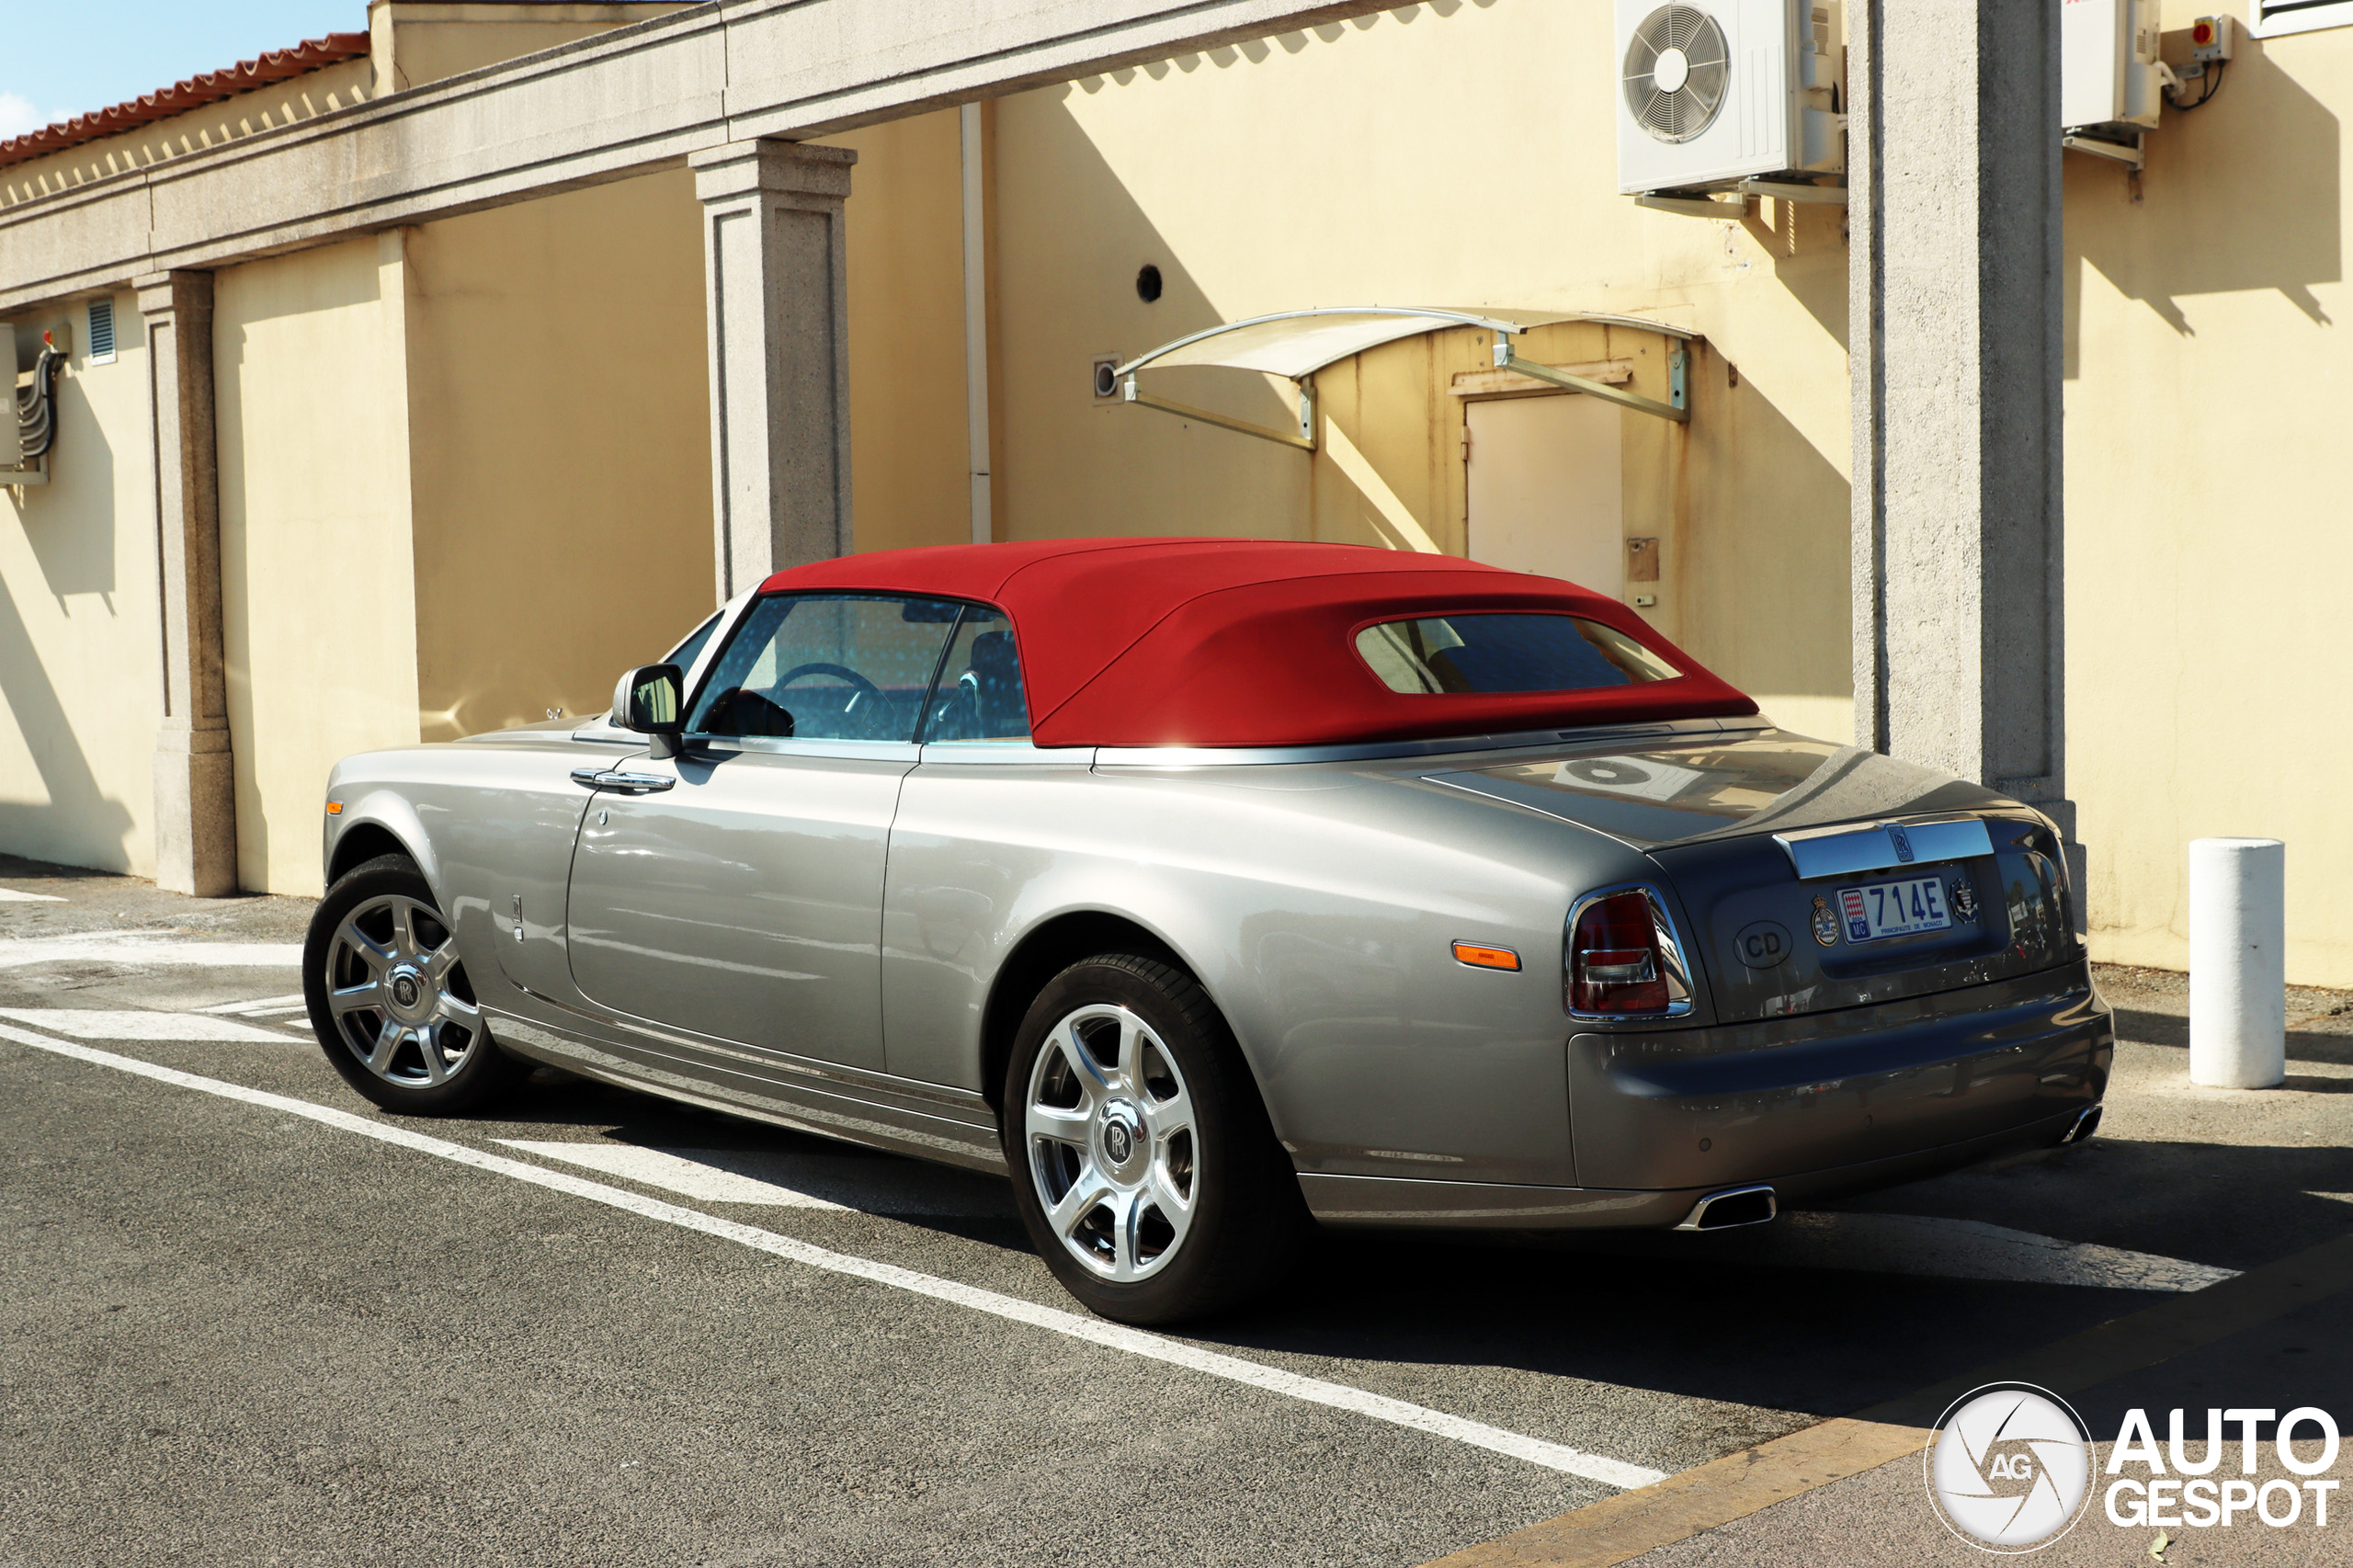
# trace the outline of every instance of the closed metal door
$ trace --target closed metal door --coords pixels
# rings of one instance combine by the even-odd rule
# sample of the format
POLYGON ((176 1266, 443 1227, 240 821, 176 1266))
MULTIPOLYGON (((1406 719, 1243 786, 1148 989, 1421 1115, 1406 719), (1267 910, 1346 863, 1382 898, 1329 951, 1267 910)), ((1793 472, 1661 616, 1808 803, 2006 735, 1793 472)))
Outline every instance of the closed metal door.
POLYGON ((586 998, 626 1017, 763 1052, 881 1069, 880 948, 884 859, 902 779, 916 760, 914 745, 829 741, 751 741, 702 747, 674 761, 631 760, 628 771, 674 783, 635 795, 601 792, 585 815, 573 864, 568 920, 572 972, 586 998))
POLYGON ((1467 479, 1469 555, 1481 562, 1570 581, 1610 598, 1621 597, 1625 584, 1620 409, 1599 399, 1578 394, 1473 403, 1466 409, 1469 447, 1467 479))

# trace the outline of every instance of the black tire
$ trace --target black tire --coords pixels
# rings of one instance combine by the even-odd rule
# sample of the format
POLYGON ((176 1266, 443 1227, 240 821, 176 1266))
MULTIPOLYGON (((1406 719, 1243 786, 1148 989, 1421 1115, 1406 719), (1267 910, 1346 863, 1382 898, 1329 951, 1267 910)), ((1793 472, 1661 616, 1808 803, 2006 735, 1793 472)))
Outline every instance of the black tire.
POLYGON ((339 878, 314 911, 303 951, 304 994, 313 1028, 330 1063, 352 1088, 382 1108, 410 1115, 460 1115, 483 1108, 521 1082, 529 1069, 497 1046, 481 1015, 430 887, 411 859, 394 853, 365 862, 339 878), (357 988, 373 981, 374 1003, 353 1005, 357 988), (387 956, 381 961, 360 950, 363 939, 387 956))
POLYGON ((1017 1033, 1003 1084, 1001 1134, 1022 1220, 1040 1255, 1071 1294, 1099 1316, 1133 1324, 1166 1324, 1221 1312, 1265 1291, 1280 1278, 1311 1225, 1290 1162, 1277 1142, 1256 1087, 1227 1026, 1198 982, 1166 961, 1117 952, 1081 960, 1052 978, 1032 1002, 1017 1033), (1103 1063, 1131 1039, 1139 1067, 1131 1074, 1103 1063), (1181 1231, 1164 1214, 1162 1196, 1188 1198, 1181 1231), (1098 1071, 1085 1083, 1067 1052, 1086 1051, 1098 1071), (1029 1123, 1034 1102, 1041 1116, 1068 1118, 1034 1136, 1029 1123), (1049 1215, 1059 1201, 1073 1224, 1067 1238, 1049 1215), (1103 1187, 1103 1200, 1087 1210, 1094 1187, 1103 1187))

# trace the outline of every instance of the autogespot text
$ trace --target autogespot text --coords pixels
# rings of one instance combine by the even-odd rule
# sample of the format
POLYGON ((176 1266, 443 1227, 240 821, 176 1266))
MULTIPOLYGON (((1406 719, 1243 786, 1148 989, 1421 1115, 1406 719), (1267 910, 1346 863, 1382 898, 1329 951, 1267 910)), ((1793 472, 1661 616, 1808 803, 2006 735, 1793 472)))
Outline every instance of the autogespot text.
POLYGON ((2328 1526, 2331 1495, 2341 1484, 2336 1479, 2244 1479, 2258 1473, 2262 1446, 2255 1436, 2258 1426, 2277 1421, 2270 1445, 2280 1467, 2298 1477, 2316 1477, 2335 1467, 2339 1452, 2339 1426, 2328 1411, 2306 1405, 2285 1413, 2261 1408, 2208 1408, 2202 1446, 2187 1438, 2183 1409, 2167 1413, 2167 1436, 2161 1447, 2145 1410, 2134 1407, 2126 1414, 2106 1468, 2105 1509, 2113 1525, 2200 1528, 2258 1521, 2267 1527, 2328 1526), (2292 1445, 2301 1428, 2304 1440, 2321 1445, 2317 1458, 2300 1458, 2292 1445), (2239 1476, 2211 1480, 2235 1448, 2239 1476))

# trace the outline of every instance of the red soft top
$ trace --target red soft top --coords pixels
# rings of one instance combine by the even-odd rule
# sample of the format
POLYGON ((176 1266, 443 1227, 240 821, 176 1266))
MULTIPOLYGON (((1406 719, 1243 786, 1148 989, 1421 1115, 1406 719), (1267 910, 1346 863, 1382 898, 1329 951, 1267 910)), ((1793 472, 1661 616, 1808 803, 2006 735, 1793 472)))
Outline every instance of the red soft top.
POLYGON ((1345 744, 1754 713, 1757 706, 1665 639, 1626 606, 1563 581, 1506 571, 1458 558, 1358 546, 1220 539, 1081 539, 901 550, 835 558, 775 574, 764 591, 913 593, 983 602, 1004 610, 1014 626, 1035 743, 1042 746, 1256 746, 1345 744), (1501 694, 1404 694, 1391 690, 1355 653, 1354 636, 1367 625, 1400 618, 1480 611, 1571 612, 1624 631, 1683 673, 1671 680, 1579 691, 1501 694))

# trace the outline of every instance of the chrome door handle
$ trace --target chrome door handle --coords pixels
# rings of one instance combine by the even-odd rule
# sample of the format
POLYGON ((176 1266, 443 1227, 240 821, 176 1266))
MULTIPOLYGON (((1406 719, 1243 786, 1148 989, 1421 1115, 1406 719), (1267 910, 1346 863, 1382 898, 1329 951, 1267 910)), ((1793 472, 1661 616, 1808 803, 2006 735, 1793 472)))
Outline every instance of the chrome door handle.
POLYGON ((572 770, 571 776, 575 782, 595 790, 607 790, 629 793, 645 793, 669 790, 676 780, 669 776, 605 769, 594 767, 585 767, 572 770))

